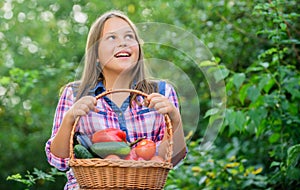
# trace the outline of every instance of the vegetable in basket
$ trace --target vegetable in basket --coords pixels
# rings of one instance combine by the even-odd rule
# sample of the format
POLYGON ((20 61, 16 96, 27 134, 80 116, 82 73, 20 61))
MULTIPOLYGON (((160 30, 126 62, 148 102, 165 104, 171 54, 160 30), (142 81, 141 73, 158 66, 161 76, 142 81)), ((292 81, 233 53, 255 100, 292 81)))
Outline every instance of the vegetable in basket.
POLYGON ((113 128, 109 128, 101 130, 100 130, 94 133, 92 137, 92 141, 93 143, 104 142, 126 142, 126 133, 123 131, 119 129, 113 128))
POLYGON ((89 149, 89 148, 92 144, 92 142, 88 136, 86 135, 81 134, 77 134, 76 136, 77 142, 86 148, 89 149))
POLYGON ((156 150, 156 146, 155 142, 151 141, 153 140, 147 139, 143 139, 142 141, 141 139, 141 143, 140 141, 135 148, 136 155, 139 157, 143 158, 145 160, 150 160, 155 154, 156 150))
POLYGON ((74 151, 76 158, 83 159, 89 159, 95 157, 88 151, 89 150, 80 144, 78 144, 74 146, 74 151))
POLYGON ((128 144, 124 142, 98 142, 100 143, 95 143, 90 147, 92 152, 96 154, 101 158, 104 158, 109 155, 113 154, 117 155, 121 157, 127 156, 130 152, 131 149, 130 148, 128 144))

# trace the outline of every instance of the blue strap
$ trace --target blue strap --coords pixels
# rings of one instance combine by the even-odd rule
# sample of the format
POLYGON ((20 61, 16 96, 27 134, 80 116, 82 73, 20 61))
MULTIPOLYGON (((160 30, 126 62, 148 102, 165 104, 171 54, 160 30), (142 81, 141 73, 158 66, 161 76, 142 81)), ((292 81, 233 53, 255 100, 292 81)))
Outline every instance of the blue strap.
POLYGON ((158 84, 158 89, 160 94, 165 95, 165 90, 166 82, 164 81, 159 81, 158 84))

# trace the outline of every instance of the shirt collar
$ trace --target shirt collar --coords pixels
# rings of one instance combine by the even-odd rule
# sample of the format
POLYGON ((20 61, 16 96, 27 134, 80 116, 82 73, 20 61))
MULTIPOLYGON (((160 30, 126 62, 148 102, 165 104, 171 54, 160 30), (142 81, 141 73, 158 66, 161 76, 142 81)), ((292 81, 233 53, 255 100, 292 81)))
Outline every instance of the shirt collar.
MULTIPOLYGON (((89 92, 90 94, 94 94, 96 96, 106 91, 106 90, 102 81, 99 81, 95 87, 96 88, 91 89, 89 92)), ((136 82, 134 82, 131 86, 132 89, 134 89, 136 85, 136 82)))
POLYGON ((105 88, 102 81, 99 81, 95 87, 96 88, 91 89, 89 92, 90 94, 94 94, 96 96, 100 94, 105 91, 107 90, 105 88))

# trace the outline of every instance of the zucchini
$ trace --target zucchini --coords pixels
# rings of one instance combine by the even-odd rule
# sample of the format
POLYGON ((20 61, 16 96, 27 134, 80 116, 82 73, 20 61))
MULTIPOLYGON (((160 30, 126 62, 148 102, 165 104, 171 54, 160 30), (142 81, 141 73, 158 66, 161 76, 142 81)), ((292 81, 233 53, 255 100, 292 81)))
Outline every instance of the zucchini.
POLYGON ((95 143, 90 147, 91 151, 97 155, 101 158, 105 158, 107 156, 112 154, 117 155, 121 157, 126 156, 129 154, 131 149, 130 148, 128 144, 124 142, 98 142, 100 143, 95 143))
POLYGON ((80 144, 78 144, 74 146, 74 149, 75 157, 81 159, 87 159, 95 157, 83 146, 80 144))

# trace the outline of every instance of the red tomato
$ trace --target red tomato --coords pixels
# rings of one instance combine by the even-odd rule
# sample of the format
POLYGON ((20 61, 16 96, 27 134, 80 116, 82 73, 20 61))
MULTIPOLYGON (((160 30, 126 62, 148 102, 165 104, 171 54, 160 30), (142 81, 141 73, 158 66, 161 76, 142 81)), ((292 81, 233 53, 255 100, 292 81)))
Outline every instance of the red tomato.
POLYGON ((150 160, 155 154, 156 150, 156 146, 155 142, 151 141, 153 140, 148 139, 144 139, 140 141, 135 148, 137 156, 142 158, 146 160, 150 160))
POLYGON ((129 154, 129 156, 128 154, 125 158, 125 160, 138 160, 138 156, 136 154, 135 148, 132 148, 129 154))
POLYGON ((156 155, 152 157, 151 160, 151 161, 164 162, 164 159, 160 156, 156 155))
POLYGON ((105 159, 107 159, 116 160, 121 159, 118 155, 114 155, 112 154, 105 157, 105 159))

